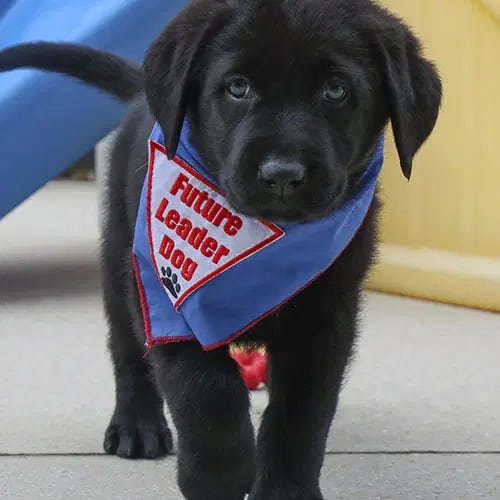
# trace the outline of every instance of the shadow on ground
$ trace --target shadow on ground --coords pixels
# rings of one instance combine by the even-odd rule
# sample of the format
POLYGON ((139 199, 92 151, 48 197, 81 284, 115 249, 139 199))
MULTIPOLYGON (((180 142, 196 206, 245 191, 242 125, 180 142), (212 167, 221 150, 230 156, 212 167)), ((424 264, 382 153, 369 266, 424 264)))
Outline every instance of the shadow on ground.
POLYGON ((41 298, 53 298, 94 294, 100 290, 100 273, 99 264, 93 256, 85 255, 78 258, 73 255, 71 260, 61 261, 48 261, 44 262, 37 259, 29 262, 16 262, 10 265, 0 265, 0 301, 7 303, 37 300, 41 298))

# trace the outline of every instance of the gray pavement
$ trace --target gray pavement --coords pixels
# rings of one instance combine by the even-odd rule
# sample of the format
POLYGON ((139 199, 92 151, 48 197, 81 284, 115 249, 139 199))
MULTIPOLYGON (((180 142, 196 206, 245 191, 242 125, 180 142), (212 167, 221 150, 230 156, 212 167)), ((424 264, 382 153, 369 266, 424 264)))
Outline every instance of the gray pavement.
MULTIPOLYGON (((127 462, 101 455, 101 440, 114 403, 111 368, 105 348, 105 327, 99 290, 96 186, 85 183, 62 182, 49 184, 0 223, 0 500, 49 498, 53 500, 106 499, 182 499, 174 484, 174 458, 156 462, 127 462)), ((323 476, 326 499, 385 500, 441 499, 450 500, 500 499, 500 315, 371 293, 366 297, 359 351, 342 396, 338 417, 332 428, 323 476)), ((253 393, 255 422, 267 403, 264 392, 253 393)))

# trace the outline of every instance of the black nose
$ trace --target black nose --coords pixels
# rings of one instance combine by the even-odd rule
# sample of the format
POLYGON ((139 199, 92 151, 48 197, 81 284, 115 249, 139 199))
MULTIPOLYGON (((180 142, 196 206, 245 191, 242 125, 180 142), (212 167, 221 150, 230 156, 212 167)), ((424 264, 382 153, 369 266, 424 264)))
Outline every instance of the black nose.
POLYGON ((281 191, 290 190, 294 188, 297 188, 303 184, 305 180, 306 170, 303 164, 277 161, 268 161, 260 167, 259 176, 262 181, 270 188, 275 189, 280 189, 281 191))

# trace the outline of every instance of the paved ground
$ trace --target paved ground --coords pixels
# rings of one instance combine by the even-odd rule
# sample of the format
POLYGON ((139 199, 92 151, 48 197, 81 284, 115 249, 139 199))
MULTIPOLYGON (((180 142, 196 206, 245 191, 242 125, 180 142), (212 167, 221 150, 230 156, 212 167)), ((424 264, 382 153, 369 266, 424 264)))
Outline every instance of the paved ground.
MULTIPOLYGON (((143 500, 181 500, 173 482, 174 458, 158 462, 126 462, 101 455, 101 441, 112 407, 113 388, 109 361, 105 349, 105 327, 99 293, 99 276, 97 264, 97 201, 92 184, 52 183, 0 223, 0 496, 1 500, 62 499, 143 500)), ((368 293, 363 318, 363 331, 358 355, 342 397, 338 418, 332 428, 323 478, 326 499, 363 500, 500 499, 500 315, 368 293)), ((265 394, 254 394, 254 411, 256 421, 265 404, 265 394)))

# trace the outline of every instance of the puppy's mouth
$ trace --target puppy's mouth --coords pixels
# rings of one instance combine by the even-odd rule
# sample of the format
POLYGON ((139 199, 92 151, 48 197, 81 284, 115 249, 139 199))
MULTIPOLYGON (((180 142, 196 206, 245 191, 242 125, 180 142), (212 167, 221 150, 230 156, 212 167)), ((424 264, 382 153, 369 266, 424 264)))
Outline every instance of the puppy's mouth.
POLYGON ((314 220, 316 217, 310 215, 300 211, 292 209, 286 210, 275 210, 271 209, 255 210, 246 210, 245 215, 256 218, 260 218, 276 224, 296 223, 298 224, 308 222, 314 220))
POLYGON ((234 210, 243 215, 250 217, 263 219, 272 223, 280 224, 297 224, 310 222, 320 219, 329 215, 343 202, 343 189, 341 193, 337 192, 329 199, 320 201, 313 198, 307 205, 287 204, 286 200, 275 200, 266 203, 261 200, 256 203, 250 203, 246 201, 242 201, 239 197, 232 194, 230 190, 226 190, 226 196, 229 203, 234 210))
POLYGON ((348 188, 348 180, 347 176, 329 189, 322 189, 316 185, 305 193, 295 196, 265 196, 258 187, 246 186, 245 190, 240 190, 238 185, 228 182, 221 182, 224 191, 228 202, 234 210, 243 215, 255 218, 260 218, 276 224, 282 223, 295 224, 310 222, 321 219, 329 215, 342 204, 345 199, 348 188))

